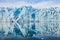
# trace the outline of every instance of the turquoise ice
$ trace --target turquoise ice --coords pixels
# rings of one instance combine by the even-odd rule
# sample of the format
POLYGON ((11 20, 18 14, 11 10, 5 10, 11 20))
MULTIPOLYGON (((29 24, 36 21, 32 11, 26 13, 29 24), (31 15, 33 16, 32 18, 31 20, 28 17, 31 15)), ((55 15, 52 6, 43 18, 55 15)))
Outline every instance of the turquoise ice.
POLYGON ((5 35, 13 34, 14 35, 18 35, 27 36, 31 36, 39 34, 44 35, 42 34, 46 35, 44 34, 53 35, 59 35, 60 33, 60 9, 58 7, 44 8, 36 9, 31 6, 23 6, 19 8, 0 8, 0 33, 3 33, 5 35))

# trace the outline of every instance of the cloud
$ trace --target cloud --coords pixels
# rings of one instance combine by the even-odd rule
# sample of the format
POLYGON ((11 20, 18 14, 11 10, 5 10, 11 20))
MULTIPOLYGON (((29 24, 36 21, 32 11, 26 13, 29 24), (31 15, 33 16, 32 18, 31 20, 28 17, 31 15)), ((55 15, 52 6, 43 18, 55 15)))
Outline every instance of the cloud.
POLYGON ((26 6, 24 5, 28 6, 31 4, 24 2, 20 2, 12 3, 6 2, 8 3, 0 3, 0 7, 14 7, 12 8, 17 7, 26 6))
POLYGON ((12 8, 16 7, 27 6, 31 6, 35 8, 41 8, 54 7, 60 7, 60 4, 53 1, 43 1, 45 2, 40 2, 32 4, 31 3, 23 2, 10 3, 6 2, 8 3, 0 3, 0 7, 14 7, 12 8))
POLYGON ((47 1, 43 2, 31 5, 35 8, 43 8, 54 7, 60 7, 60 4, 52 1, 47 1))

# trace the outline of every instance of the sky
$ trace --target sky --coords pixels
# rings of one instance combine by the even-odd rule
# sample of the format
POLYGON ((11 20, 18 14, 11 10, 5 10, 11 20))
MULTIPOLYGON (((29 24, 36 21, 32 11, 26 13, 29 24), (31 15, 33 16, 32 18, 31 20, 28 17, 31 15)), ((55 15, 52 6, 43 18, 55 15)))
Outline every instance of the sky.
POLYGON ((20 4, 20 6, 24 5, 28 5, 37 6, 35 5, 39 6, 40 4, 41 8, 43 6, 50 6, 54 5, 52 6, 57 5, 59 6, 60 4, 60 0, 0 0, 0 7, 3 6, 19 6, 20 4))
POLYGON ((60 3, 60 0, 0 0, 0 3, 8 2, 12 3, 13 2, 25 2, 32 3, 36 3, 46 1, 53 1, 59 3, 60 3))

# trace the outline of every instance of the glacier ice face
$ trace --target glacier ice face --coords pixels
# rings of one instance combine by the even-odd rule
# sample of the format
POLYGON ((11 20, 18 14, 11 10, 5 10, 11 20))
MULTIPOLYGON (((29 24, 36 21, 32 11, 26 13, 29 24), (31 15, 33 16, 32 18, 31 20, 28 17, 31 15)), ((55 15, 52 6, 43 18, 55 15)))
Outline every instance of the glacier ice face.
POLYGON ((35 35, 39 34, 43 35, 44 34, 55 35, 59 35, 60 33, 60 17, 59 19, 60 15, 60 9, 55 7, 48 8, 38 9, 33 8, 30 6, 31 7, 24 6, 26 7, 16 8, 0 8, 0 33, 4 32, 3 33, 4 35, 8 35, 11 34, 16 35, 29 36, 33 36, 35 33, 35 35))

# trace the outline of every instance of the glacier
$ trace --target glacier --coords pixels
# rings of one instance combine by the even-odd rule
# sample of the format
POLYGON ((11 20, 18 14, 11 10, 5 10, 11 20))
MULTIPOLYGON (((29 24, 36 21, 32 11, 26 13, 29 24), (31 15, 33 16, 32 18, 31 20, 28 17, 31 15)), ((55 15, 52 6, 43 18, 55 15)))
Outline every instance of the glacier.
POLYGON ((0 34, 5 35, 20 35, 25 37, 30 36, 35 36, 39 34, 42 35, 46 35, 44 34, 51 35, 60 35, 60 8, 56 7, 45 8, 41 8, 37 9, 32 7, 33 6, 23 6, 19 8, 7 8, 9 7, 6 8, 2 7, 4 8, 0 8, 0 34))

